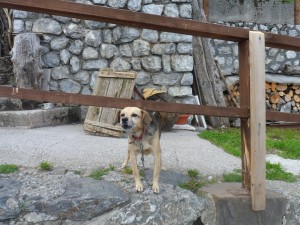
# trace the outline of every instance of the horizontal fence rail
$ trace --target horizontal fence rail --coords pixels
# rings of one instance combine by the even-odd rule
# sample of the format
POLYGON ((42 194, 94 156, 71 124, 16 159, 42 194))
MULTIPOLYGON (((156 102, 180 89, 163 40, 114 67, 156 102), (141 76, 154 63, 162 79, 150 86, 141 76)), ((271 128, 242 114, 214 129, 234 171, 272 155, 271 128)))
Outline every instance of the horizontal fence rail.
POLYGON ((21 99, 52 102, 59 103, 80 105, 93 106, 113 108, 123 108, 129 106, 134 106, 142 108, 146 110, 155 111, 165 112, 180 113, 196 115, 206 115, 222 117, 245 118, 249 117, 249 110, 246 108, 220 107, 212 106, 197 105, 174 103, 151 101, 140 100, 119 98, 111 97, 97 96, 77 94, 58 92, 52 92, 28 89, 0 86, 0 96, 21 99))
MULTIPOLYGON (((210 38, 239 42, 249 39, 249 30, 202 22, 191 20, 154 15, 137 12, 133 12, 128 10, 117 9, 100 6, 83 4, 57 0, 52 0, 48 1, 42 0, 0 0, 0 7, 16 9, 41 13, 64 16, 96 21, 120 24, 121 25, 137 27, 185 34, 210 38)), ((300 52, 300 39, 291 37, 274 34, 265 32, 266 47, 270 47, 295 50, 300 52)))

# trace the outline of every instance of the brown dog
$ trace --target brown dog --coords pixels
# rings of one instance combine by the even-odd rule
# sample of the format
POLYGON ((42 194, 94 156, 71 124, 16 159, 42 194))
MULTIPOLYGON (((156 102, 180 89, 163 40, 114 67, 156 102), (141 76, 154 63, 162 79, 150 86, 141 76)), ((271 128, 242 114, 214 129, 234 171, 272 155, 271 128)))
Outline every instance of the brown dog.
POLYGON ((122 109, 120 113, 120 123, 123 129, 128 135, 128 153, 127 157, 121 167, 126 167, 130 158, 134 177, 135 181, 135 187, 137 192, 143 191, 143 185, 140 178, 137 166, 137 155, 142 152, 142 147, 145 155, 152 154, 154 157, 154 161, 153 184, 152 188, 155 193, 159 193, 159 178, 161 167, 161 157, 160 136, 160 132, 158 124, 155 118, 146 111, 135 107, 127 107, 122 109))

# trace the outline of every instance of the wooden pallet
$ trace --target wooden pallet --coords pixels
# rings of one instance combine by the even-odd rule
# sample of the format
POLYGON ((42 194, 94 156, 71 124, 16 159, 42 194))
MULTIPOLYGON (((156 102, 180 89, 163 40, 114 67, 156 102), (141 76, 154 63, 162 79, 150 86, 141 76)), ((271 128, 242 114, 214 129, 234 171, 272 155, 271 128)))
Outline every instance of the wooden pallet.
MULTIPOLYGON (((133 91, 135 82, 136 74, 135 72, 116 72, 111 69, 102 69, 99 73, 93 93, 93 95, 98 96, 114 97, 125 98, 131 98, 133 91)), ((87 133, 96 135, 105 136, 111 136, 118 137, 122 136, 123 131, 119 125, 114 125, 118 122, 117 119, 118 108, 110 108, 90 106, 88 110, 86 118, 84 124, 84 129, 87 133)))

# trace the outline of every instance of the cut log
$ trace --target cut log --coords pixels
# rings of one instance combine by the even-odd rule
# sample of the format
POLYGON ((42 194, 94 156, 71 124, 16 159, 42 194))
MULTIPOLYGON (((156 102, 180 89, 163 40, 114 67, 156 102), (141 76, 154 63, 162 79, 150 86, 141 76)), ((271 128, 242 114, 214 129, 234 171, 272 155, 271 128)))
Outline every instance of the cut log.
POLYGON ((291 100, 291 96, 289 95, 285 95, 284 99, 286 102, 290 102, 291 100))
POLYGON ((294 101, 290 102, 292 103, 292 106, 296 106, 296 102, 294 101))
POLYGON ((265 83, 265 89, 271 89, 271 85, 269 83, 265 83))
POLYGON ((295 102, 300 102, 300 98, 299 95, 294 95, 293 98, 295 102))
POLYGON ((271 103, 276 104, 280 101, 280 97, 278 93, 274 93, 271 97, 270 99, 271 103))
POLYGON ((271 85, 271 89, 274 93, 276 90, 276 83, 273 82, 271 85))
MULTIPOLYGON (((198 94, 201 101, 203 105, 217 106, 226 107, 225 99, 223 93, 222 86, 222 82, 218 73, 215 61, 211 52, 211 48, 209 39, 205 38, 197 37, 193 37, 193 45, 194 65, 195 79, 197 87, 198 94)), ((193 19, 199 21, 206 21, 202 6, 202 0, 192 0, 193 15, 193 19)), ((214 117, 210 116, 206 117, 208 121, 207 122, 213 127, 229 126, 230 124, 228 118, 214 117)))
POLYGON ((288 94, 289 96, 293 97, 294 93, 293 90, 290 90, 288 94))
POLYGON ((277 83, 276 88, 278 91, 283 91, 287 90, 287 85, 282 84, 278 84, 277 83))
POLYGON ((300 93, 300 89, 296 89, 295 92, 295 94, 299 95, 300 93))
POLYGON ((286 94, 282 91, 280 91, 279 93, 279 97, 280 95, 281 97, 285 95, 286 94))

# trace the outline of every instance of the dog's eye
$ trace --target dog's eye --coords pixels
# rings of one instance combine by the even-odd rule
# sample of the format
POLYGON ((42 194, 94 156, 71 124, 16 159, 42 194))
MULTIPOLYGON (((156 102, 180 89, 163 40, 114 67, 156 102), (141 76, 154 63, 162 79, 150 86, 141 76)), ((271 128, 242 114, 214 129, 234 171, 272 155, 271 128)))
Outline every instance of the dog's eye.
POLYGON ((137 114, 133 113, 132 116, 133 117, 137 117, 137 114))
POLYGON ((122 117, 124 117, 126 115, 123 113, 119 115, 122 117))

